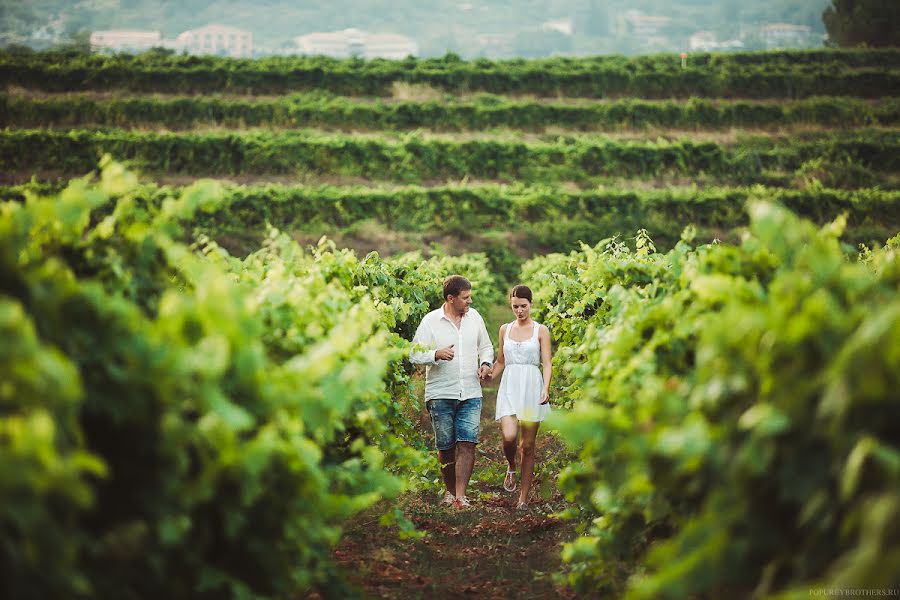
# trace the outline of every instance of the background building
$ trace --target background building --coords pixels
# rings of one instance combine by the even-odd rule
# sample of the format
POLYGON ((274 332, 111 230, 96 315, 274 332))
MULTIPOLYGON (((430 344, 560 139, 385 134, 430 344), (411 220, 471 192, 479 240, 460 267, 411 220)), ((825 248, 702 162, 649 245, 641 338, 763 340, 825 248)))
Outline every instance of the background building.
POLYGON ((106 50, 116 52, 139 52, 164 45, 160 31, 114 30, 102 30, 93 32, 90 37, 90 44, 93 50, 106 50))
POLYGON ((359 57, 369 59, 378 58, 399 59, 418 55, 418 45, 413 39, 399 34, 389 33, 371 33, 352 28, 334 32, 318 32, 295 37, 298 54, 319 55, 337 58, 359 57))
POLYGON ((175 49, 180 49, 192 54, 215 55, 239 58, 248 58, 253 56, 253 41, 252 34, 248 31, 233 27, 217 24, 213 24, 180 33, 176 41, 175 49))
POLYGON ((787 48, 808 45, 811 34, 811 28, 807 26, 784 23, 775 23, 762 26, 759 33, 760 37, 769 48, 787 48))

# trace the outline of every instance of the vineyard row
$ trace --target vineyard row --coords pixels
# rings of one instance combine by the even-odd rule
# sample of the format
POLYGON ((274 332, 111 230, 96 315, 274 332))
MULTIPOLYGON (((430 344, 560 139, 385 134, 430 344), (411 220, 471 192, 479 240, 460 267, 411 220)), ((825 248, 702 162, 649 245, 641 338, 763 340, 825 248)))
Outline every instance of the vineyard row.
POLYGON ((477 98, 473 101, 416 101, 368 103, 342 97, 324 97, 320 95, 297 95, 285 98, 252 100, 195 97, 146 98, 136 97, 107 99, 73 96, 40 98, 0 95, 0 128, 107 126, 112 127, 157 127, 169 129, 188 129, 199 126, 303 128, 307 127, 368 130, 396 130, 427 129, 439 131, 477 131, 494 128, 534 131, 543 131, 549 127, 589 131, 609 129, 662 127, 700 130, 731 128, 779 128, 792 125, 806 125, 827 127, 896 126, 900 123, 900 100, 889 98, 876 103, 851 98, 821 97, 782 103, 743 100, 721 101, 694 98, 686 102, 630 100, 595 103, 562 103, 504 99, 499 97, 477 98))
POLYGON ((266 59, 256 61, 147 54, 135 56, 0 55, 0 80, 2 84, 52 92, 121 89, 134 93, 208 93, 275 94, 313 90, 353 96, 392 96, 395 83, 423 85, 454 94, 478 91, 499 94, 600 98, 617 97, 664 98, 708 97, 793 99, 824 95, 874 98, 895 96, 900 88, 900 60, 896 51, 872 51, 859 53, 833 51, 813 55, 822 60, 792 62, 786 53, 750 56, 742 63, 738 58, 695 59, 684 69, 675 55, 637 58, 524 60, 508 62, 444 60, 369 61, 294 58, 266 59))
POLYGON ((894 131, 868 131, 821 135, 794 136, 786 139, 747 138, 731 144, 685 140, 650 142, 558 138, 556 142, 526 143, 487 140, 461 141, 426 140, 410 135, 397 142, 341 136, 316 136, 301 132, 173 134, 124 131, 73 130, 68 132, 40 130, 6 130, 0 133, 0 162, 5 170, 24 171, 43 169, 78 175, 92 170, 103 152, 136 163, 140 168, 158 172, 213 175, 307 173, 365 177, 377 180, 419 182, 430 179, 459 179, 467 177, 529 181, 578 181, 590 176, 642 177, 663 175, 710 176, 732 182, 761 183, 770 171, 793 172, 812 161, 823 161, 826 172, 829 165, 848 164, 867 173, 895 173, 900 170, 900 138, 894 131))

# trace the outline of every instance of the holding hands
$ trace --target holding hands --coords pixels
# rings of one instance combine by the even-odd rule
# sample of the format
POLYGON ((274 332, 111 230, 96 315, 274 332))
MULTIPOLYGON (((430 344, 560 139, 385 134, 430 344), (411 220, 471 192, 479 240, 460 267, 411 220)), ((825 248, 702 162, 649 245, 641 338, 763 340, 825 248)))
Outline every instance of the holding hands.
POLYGON ((479 369, 478 374, 480 380, 486 381, 490 381, 493 379, 492 370, 491 366, 486 364, 482 364, 479 369))
MULTIPOLYGON (((435 351, 435 360, 448 361, 454 360, 455 355, 455 351, 454 349, 455 343, 435 351)), ((490 381, 493 379, 492 366, 488 364, 482 364, 478 370, 478 378, 485 381, 490 381)))

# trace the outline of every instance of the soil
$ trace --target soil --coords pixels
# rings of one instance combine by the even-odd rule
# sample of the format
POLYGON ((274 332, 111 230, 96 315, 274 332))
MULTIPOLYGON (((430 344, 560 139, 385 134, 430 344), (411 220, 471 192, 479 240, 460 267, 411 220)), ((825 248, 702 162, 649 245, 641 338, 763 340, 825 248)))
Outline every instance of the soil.
POLYGON ((363 514, 347 527, 342 541, 334 554, 349 583, 369 598, 409 599, 424 598, 535 599, 600 597, 577 594, 553 576, 564 571, 561 555, 562 544, 577 538, 576 523, 557 517, 559 513, 570 506, 555 488, 558 466, 566 463, 566 449, 559 439, 546 431, 538 432, 536 452, 536 476, 528 509, 515 509, 518 493, 503 491, 502 482, 507 463, 501 451, 499 426, 494 419, 495 386, 485 387, 481 434, 474 471, 468 494, 472 508, 457 509, 440 504, 441 496, 434 492, 407 493, 395 504, 424 536, 420 539, 399 539, 396 529, 378 525, 380 515, 394 508, 389 503, 377 506, 363 514))

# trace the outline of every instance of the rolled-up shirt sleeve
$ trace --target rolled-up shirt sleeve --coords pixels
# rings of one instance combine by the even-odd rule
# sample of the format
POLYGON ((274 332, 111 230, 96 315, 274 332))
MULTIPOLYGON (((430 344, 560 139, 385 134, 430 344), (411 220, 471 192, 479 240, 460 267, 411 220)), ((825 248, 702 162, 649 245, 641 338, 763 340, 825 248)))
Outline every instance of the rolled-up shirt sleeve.
POLYGON ((437 349, 431 347, 434 343, 430 325, 424 319, 419 325, 412 341, 414 346, 411 350, 409 358, 411 363, 419 365, 425 365, 436 364, 435 354, 437 349), (426 350, 421 350, 422 346, 426 350))
POLYGON ((486 329, 483 319, 480 319, 478 337, 479 365, 485 363, 493 364, 494 356, 494 351, 492 343, 486 329))

